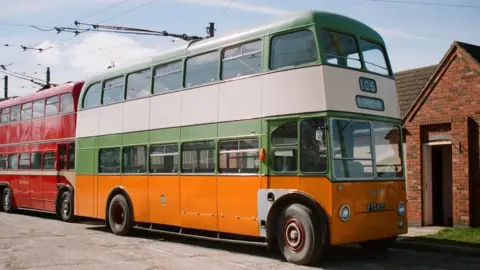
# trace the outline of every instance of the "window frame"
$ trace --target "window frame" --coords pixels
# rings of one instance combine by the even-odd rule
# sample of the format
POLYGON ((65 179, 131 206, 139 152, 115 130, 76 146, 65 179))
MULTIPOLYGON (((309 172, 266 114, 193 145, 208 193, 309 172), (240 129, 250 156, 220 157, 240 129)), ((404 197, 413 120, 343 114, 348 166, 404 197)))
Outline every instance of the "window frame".
POLYGON ((58 115, 60 112, 60 102, 59 95, 54 95, 56 96, 51 96, 45 99, 45 104, 44 117, 48 117, 58 115), (55 105, 56 107, 56 112, 51 114, 49 114, 47 113, 47 109, 49 105, 55 105), (56 102, 50 102, 49 104, 49 100, 56 98, 56 102))
POLYGON ((261 147, 261 138, 257 137, 244 137, 240 138, 224 139, 219 139, 217 143, 217 153, 216 170, 219 175, 257 175, 261 174, 261 162, 259 158, 261 147), (220 159, 222 155, 222 152, 227 154, 226 159, 227 164, 229 160, 228 153, 255 153, 257 156, 249 157, 240 157, 241 160, 251 158, 258 160, 258 167, 255 172, 222 172, 223 169, 231 169, 229 168, 220 168, 220 159), (247 141, 249 140, 255 140, 258 147, 254 150, 253 148, 247 149, 240 149, 240 143, 243 141, 247 141), (239 149, 231 150, 226 150, 222 151, 221 144, 227 142, 237 142, 239 149))
POLYGON ((152 95, 153 85, 153 78, 154 72, 152 67, 148 67, 143 69, 137 70, 126 74, 125 78, 124 89, 125 94, 124 92, 125 98, 124 96, 124 101, 128 101, 140 99, 144 98, 149 97, 152 95), (128 93, 129 79, 131 75, 134 75, 141 74, 146 71, 150 74, 150 78, 147 82, 147 88, 145 89, 149 90, 147 95, 139 97, 129 98, 128 97, 128 93))
POLYGON ((322 60, 317 34, 317 32, 312 24, 307 26, 303 26, 285 31, 274 33, 269 36, 268 49, 268 72, 274 72, 300 68, 311 66, 318 64, 322 60), (308 62, 293 66, 291 65, 285 66, 278 68, 272 68, 273 42, 276 37, 278 37, 296 33, 304 31, 310 32, 313 36, 315 41, 316 57, 315 61, 308 62))
POLYGON ((0 155, 0 161, 5 163, 5 165, 6 169, 5 167, 4 169, 0 168, 0 171, 5 171, 9 169, 9 157, 8 159, 9 154, 3 153, 1 154, 0 155))
POLYGON ((325 175, 329 174, 331 162, 330 161, 331 157, 329 148, 331 144, 330 141, 330 135, 328 131, 329 129, 328 125, 330 120, 328 116, 322 115, 320 116, 313 116, 303 117, 299 119, 298 124, 299 124, 298 129, 299 136, 298 137, 298 164, 299 162, 298 170, 301 174, 306 175, 325 175), (312 172, 302 170, 302 125, 303 121, 313 118, 316 119, 323 119, 324 135, 324 142, 326 145, 326 156, 325 158, 326 162, 326 166, 324 171, 310 171, 312 172))
POLYGON ((103 81, 99 81, 89 85, 82 98, 82 109, 86 109, 85 110, 94 108, 102 106, 103 92, 103 81), (100 94, 99 97, 98 103, 94 105, 88 107, 84 107, 86 106, 85 103, 89 94, 92 89, 93 88, 98 85, 99 86, 98 90, 100 94))
POLYGON ((43 152, 41 151, 33 151, 31 152, 30 153, 30 170, 38 171, 43 169, 43 152), (32 163, 33 165, 32 160, 32 156, 36 154, 39 154, 40 160, 40 167, 38 168, 33 168, 32 163))
POLYGON ((74 112, 75 110, 75 104, 73 96, 71 92, 67 92, 69 93, 64 93, 59 95, 59 113, 62 114, 69 114, 74 112), (63 97, 68 95, 71 101, 71 107, 69 107, 69 110, 65 111, 62 110, 63 104, 63 97))
POLYGON ((393 71, 391 67, 389 56, 386 49, 385 44, 379 43, 379 42, 363 36, 359 36, 357 42, 359 45, 359 51, 361 55, 362 63, 362 67, 366 72, 386 77, 393 77, 394 72, 393 71), (360 43, 362 40, 368 42, 372 43, 380 47, 382 53, 387 67, 388 74, 383 74, 372 71, 371 72, 368 68, 367 70, 365 59, 363 55, 363 51, 360 46, 361 45, 360 43))
POLYGON ((300 118, 295 117, 293 118, 288 118, 273 120, 269 123, 269 126, 273 126, 278 122, 279 124, 269 132, 268 136, 269 136, 270 152, 269 156, 272 156, 269 159, 269 170, 272 175, 297 175, 301 169, 299 168, 300 162, 299 151, 298 149, 300 141, 300 127, 299 129, 300 118), (292 124, 295 123, 296 131, 295 129, 296 138, 295 142, 290 143, 276 144, 273 143, 273 133, 281 127, 288 124, 292 124), (275 169, 275 153, 280 151, 292 151, 295 159, 295 170, 284 171, 280 171, 275 169))
POLYGON ((10 115, 11 107, 5 107, 7 108, 2 108, 0 111, 0 124, 6 124, 10 123, 10 115), (3 121, 3 120, 6 115, 6 121, 3 121))
POLYGON ((41 152, 42 154, 42 161, 41 170, 54 171, 56 171, 56 165, 54 165, 58 162, 57 155, 57 151, 51 150, 46 150, 41 152), (45 168, 45 160, 54 160, 53 167, 54 168, 45 168), (45 157, 49 154, 53 154, 53 157, 49 157, 47 158, 45 157))
POLYGON ((181 170, 181 163, 182 159, 181 152, 181 147, 179 143, 161 143, 159 144, 151 144, 148 149, 148 174, 157 175, 175 175, 180 174, 181 170), (175 146, 176 148, 176 154, 172 155, 172 153, 164 153, 163 156, 172 156, 177 157, 177 167, 175 171, 176 172, 152 172, 152 148, 158 147, 162 147, 166 148, 168 146, 175 146))
POLYGON ((26 102, 28 103, 24 103, 21 105, 20 120, 21 121, 27 121, 32 120, 33 116, 33 102, 26 102), (28 115, 25 119, 24 116, 24 111, 26 116, 27 115, 28 115), (26 110, 27 112, 28 109, 30 113, 28 114, 27 114, 26 110), (26 109, 24 108, 27 107, 26 109))
MULTIPOLYGON (((210 139, 208 140, 204 140, 186 141, 181 143, 180 145, 180 149, 179 149, 181 156, 179 160, 180 168, 180 170, 179 170, 181 174, 192 175, 212 175, 217 174, 217 160, 218 152, 217 141, 214 139, 210 139), (213 151, 213 155, 214 155, 212 158, 214 162, 213 163, 213 171, 203 172, 195 172, 194 168, 192 172, 185 172, 183 159, 185 150, 184 151, 184 146, 190 144, 194 144, 196 143, 212 143, 214 147, 213 149, 209 149, 206 151, 213 151)), ((201 164, 198 159, 197 162, 197 167, 201 164)), ((198 156, 199 152, 199 151, 195 149, 196 150, 198 156)))
POLYGON ((46 109, 46 98, 41 98, 43 99, 39 99, 32 102, 32 119, 37 119, 45 117, 46 109), (36 118, 34 113, 35 111, 35 104, 42 102, 41 106, 42 108, 42 115, 37 117, 36 118))
POLYGON ((21 152, 23 153, 19 153, 18 164, 18 169, 21 170, 31 170, 31 153, 29 152, 21 152), (28 161, 28 168, 21 168, 21 163, 22 159, 24 161, 28 161), (28 157, 28 159, 24 158, 22 157, 28 157))
POLYGON ((212 49, 214 50, 210 50, 206 51, 190 56, 184 58, 183 65, 183 70, 182 68, 183 76, 182 85, 183 89, 197 88, 202 87, 208 86, 213 84, 221 82, 220 76, 221 62, 221 49, 212 49), (217 57, 217 68, 215 81, 213 81, 197 84, 190 86, 186 86, 187 80, 187 71, 188 60, 210 54, 214 54, 215 53, 217 57))
POLYGON ((185 89, 184 84, 185 76, 186 58, 182 58, 180 59, 174 60, 159 64, 152 67, 152 95, 158 95, 165 94, 178 91, 185 89), (180 74, 180 79, 179 86, 177 89, 165 91, 163 92, 155 92, 155 79, 158 77, 163 77, 168 75, 177 73, 178 71, 180 74), (175 63, 179 63, 180 64, 180 68, 181 69, 172 71, 158 75, 156 75, 156 70, 163 67, 166 67, 175 63))
MULTIPOLYGON (((359 59, 352 59, 350 60, 355 60, 359 62, 360 64, 360 68, 353 67, 349 66, 342 66, 338 64, 329 63, 327 59, 327 53, 325 49, 325 45, 322 38, 320 37, 319 39, 322 43, 321 49, 322 55, 322 61, 324 65, 332 66, 332 67, 348 69, 359 71, 367 71, 365 72, 372 73, 369 71, 365 69, 363 55, 360 49, 359 39, 357 35, 355 33, 343 30, 336 29, 323 27, 318 30, 319 32, 326 31, 352 37, 354 39, 357 52, 359 59)), ((344 57, 348 60, 350 58, 346 57, 344 57)))
POLYGON ((220 54, 220 70, 219 81, 228 81, 240 79, 244 78, 249 77, 257 76, 264 73, 264 65, 265 55, 268 50, 265 50, 265 37, 260 37, 232 45, 228 46, 222 48, 220 54), (241 76, 224 79, 223 75, 224 75, 224 61, 234 60, 250 54, 255 54, 260 52, 260 64, 261 64, 259 72, 241 76), (243 54, 225 59, 224 57, 226 51, 247 45, 255 42, 259 42, 261 46, 259 51, 255 51, 247 54, 243 54))
POLYGON ((15 105, 10 107, 10 118, 9 123, 13 122, 17 122, 17 123, 21 121, 21 105, 15 105), (17 117, 14 121, 13 118, 14 108, 18 108, 17 113, 18 111, 17 117))
POLYGON ((98 148, 98 152, 97 157, 98 155, 97 174, 100 175, 121 175, 122 173, 122 164, 123 162, 122 147, 118 146, 116 147, 108 147, 98 148), (118 150, 119 152, 119 161, 118 168, 119 166, 118 172, 107 172, 109 173, 101 172, 100 169, 102 164, 101 163, 101 158, 102 150, 118 150))
POLYGON ((340 157, 342 158, 336 158, 333 149, 334 145, 331 139, 329 148, 332 171, 332 175, 335 181, 350 181, 354 182, 365 181, 380 180, 377 176, 376 165, 376 150, 374 145, 373 126, 372 121, 363 119, 353 119, 341 117, 330 117, 329 124, 331 128, 329 128, 329 137, 333 139, 334 138, 333 129, 334 121, 353 121, 357 122, 368 123, 370 128, 369 127, 370 137, 370 152, 372 157, 371 159, 367 158, 346 158, 340 157), (335 173, 336 169, 335 168, 335 160, 364 160, 372 162, 372 177, 365 177, 361 178, 357 177, 338 177, 335 173))
MULTIPOLYGON (((148 152, 149 148, 147 144, 142 144, 140 145, 130 145, 121 147, 121 170, 119 174, 128 175, 144 175, 148 174, 149 169, 148 166, 149 165, 148 160, 148 152), (126 152, 126 149, 132 149, 134 148, 144 148, 144 152, 145 154, 144 159, 145 163, 143 172, 126 172, 125 169, 126 168, 125 164, 125 160, 124 156, 126 152)), ((131 166, 131 164, 128 165, 131 166)))
POLYGON ((113 77, 106 79, 105 78, 102 82, 101 99, 101 105, 104 106, 112 105, 121 103, 126 101, 126 82, 127 84, 126 77, 126 73, 122 75, 113 77), (122 85, 123 87, 122 86, 123 91, 122 100, 113 102, 111 103, 105 104, 105 92, 118 87, 122 85), (123 84, 118 84, 111 87, 106 88, 106 84, 110 81, 113 81, 120 78, 124 79, 123 80, 123 84))
POLYGON ((7 155, 8 159, 8 170, 12 170, 17 171, 19 170, 19 154, 17 153, 10 153, 7 155), (14 156, 16 157, 16 164, 17 164, 16 168, 12 168, 11 164, 10 163, 11 158, 9 157, 14 156))

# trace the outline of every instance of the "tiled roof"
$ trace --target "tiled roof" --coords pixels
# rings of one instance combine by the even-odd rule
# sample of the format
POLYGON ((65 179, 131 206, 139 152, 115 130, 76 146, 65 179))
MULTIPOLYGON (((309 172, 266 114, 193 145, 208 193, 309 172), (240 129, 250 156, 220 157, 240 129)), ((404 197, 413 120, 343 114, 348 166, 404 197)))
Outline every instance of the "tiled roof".
POLYGON ((475 45, 457 41, 456 43, 466 51, 476 60, 479 62, 480 62, 480 46, 475 45))
POLYGON ((401 114, 402 117, 404 117, 408 110, 425 86, 439 65, 432 65, 425 67, 407 70, 395 73, 396 84, 397 92, 401 114))

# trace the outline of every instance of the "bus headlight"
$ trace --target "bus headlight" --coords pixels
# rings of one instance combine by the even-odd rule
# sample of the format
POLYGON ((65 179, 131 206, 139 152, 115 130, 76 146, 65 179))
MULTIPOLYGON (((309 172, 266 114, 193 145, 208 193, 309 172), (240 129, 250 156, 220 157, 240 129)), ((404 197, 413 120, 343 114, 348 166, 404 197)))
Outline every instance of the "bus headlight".
POLYGON ((398 204, 398 208, 397 210, 399 215, 402 216, 404 215, 406 211, 405 204, 403 201, 398 204))
POLYGON ((348 205, 343 205, 340 209, 339 216, 340 214, 340 219, 343 221, 348 221, 350 217, 351 213, 350 208, 348 205))

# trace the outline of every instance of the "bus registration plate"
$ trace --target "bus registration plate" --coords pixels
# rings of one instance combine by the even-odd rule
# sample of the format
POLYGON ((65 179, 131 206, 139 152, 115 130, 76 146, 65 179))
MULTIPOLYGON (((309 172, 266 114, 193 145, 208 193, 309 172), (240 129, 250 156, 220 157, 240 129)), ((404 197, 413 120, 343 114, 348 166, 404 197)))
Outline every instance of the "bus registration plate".
POLYGON ((383 211, 385 208, 385 203, 371 203, 367 205, 367 210, 370 212, 374 212, 383 211))

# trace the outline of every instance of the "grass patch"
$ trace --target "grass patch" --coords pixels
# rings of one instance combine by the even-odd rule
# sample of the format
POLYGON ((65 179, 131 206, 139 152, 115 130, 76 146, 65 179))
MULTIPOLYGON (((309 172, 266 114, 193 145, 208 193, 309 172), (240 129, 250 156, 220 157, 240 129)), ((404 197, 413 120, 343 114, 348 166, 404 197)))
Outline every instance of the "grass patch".
POLYGON ((476 244, 480 244, 480 228, 446 228, 435 234, 422 236, 428 238, 442 240, 447 240, 460 242, 476 244))

